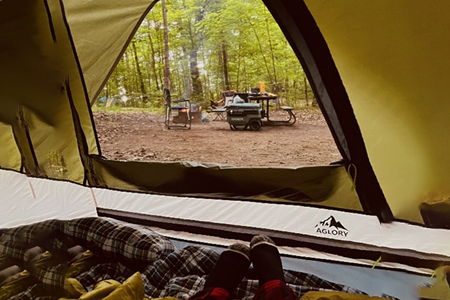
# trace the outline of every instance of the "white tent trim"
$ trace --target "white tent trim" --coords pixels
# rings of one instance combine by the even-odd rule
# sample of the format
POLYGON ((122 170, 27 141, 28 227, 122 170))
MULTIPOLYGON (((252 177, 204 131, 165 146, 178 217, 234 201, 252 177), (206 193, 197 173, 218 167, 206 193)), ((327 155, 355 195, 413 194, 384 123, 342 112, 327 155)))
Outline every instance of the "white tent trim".
POLYGON ((2 206, 0 210, 0 228, 8 228, 15 227, 52 219, 68 220, 86 217, 97 217, 96 205, 90 188, 68 182, 43 179, 28 177, 24 174, 6 170, 0 170, 0 186, 2 206))

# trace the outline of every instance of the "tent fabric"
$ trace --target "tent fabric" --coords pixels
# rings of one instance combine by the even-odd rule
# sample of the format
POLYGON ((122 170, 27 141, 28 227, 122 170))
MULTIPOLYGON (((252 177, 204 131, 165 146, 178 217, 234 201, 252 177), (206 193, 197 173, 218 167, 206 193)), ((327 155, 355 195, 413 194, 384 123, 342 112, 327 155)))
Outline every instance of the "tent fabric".
MULTIPOLYGON (((106 186, 111 188, 142 189, 155 185, 156 176, 144 181, 145 176, 131 175, 136 170, 153 169, 134 164, 113 163, 96 159, 99 151, 89 103, 100 90, 146 12, 154 5, 154 1, 140 1, 125 3, 86 1, 81 5, 76 1, 66 0, 64 4, 68 17, 59 3, 47 2, 48 10, 44 3, 28 5, 26 10, 21 10, 12 1, 2 1, 3 18, 0 43, 4 50, 1 83, 3 104, 0 114, 0 139, 7 145, 0 150, 0 167, 19 170, 31 175, 65 179, 94 186, 106 186), (24 22, 6 22, 14 18, 29 18, 36 25, 32 30, 24 22), (23 32, 20 40, 10 32, 23 32)), ((346 164, 355 163, 352 173, 355 181, 360 204, 347 192, 331 200, 325 199, 326 191, 332 191, 327 183, 312 201, 330 207, 354 210, 376 215, 383 221, 390 221, 391 208, 397 218, 415 222, 423 222, 418 208, 424 194, 432 190, 447 193, 445 167, 447 160, 444 150, 449 141, 439 130, 445 127, 445 119, 439 115, 431 121, 424 122, 418 111, 430 116, 440 110, 444 83, 438 83, 446 76, 438 76, 431 90, 426 84, 418 84, 420 68, 425 69, 440 57, 444 60, 445 47, 432 47, 433 55, 419 58, 420 64, 413 64, 418 57, 413 47, 406 46, 418 44, 418 37, 422 37, 431 43, 439 38, 439 29, 425 38, 425 29, 413 22, 421 6, 409 6, 388 36, 383 22, 402 8, 400 3, 386 10, 384 4, 370 4, 381 13, 365 19, 359 11, 369 14, 368 6, 346 4, 332 5, 326 1, 306 2, 331 54, 356 116, 358 123, 346 122, 341 110, 323 107, 341 151, 348 160, 346 164), (363 155, 357 160, 348 139, 350 123, 356 130, 359 123, 371 163, 363 155), (386 40, 396 40, 398 44, 384 52, 379 47, 386 45, 367 38, 369 32, 386 40), (433 94, 433 104, 423 102, 430 90, 433 94), (407 30, 415 26, 420 34, 416 36, 407 30), (409 76, 410 80, 401 80, 400 72, 409 76), (376 179, 371 172, 372 164, 376 167, 376 179), (348 14, 351 18, 339 18, 340 14, 348 14), (376 92, 382 87, 390 86, 381 93, 376 92), (408 56, 401 52, 408 47, 408 56), (388 195, 388 207, 383 194, 388 195), (385 59, 389 64, 378 64, 385 59), (396 36, 404 37, 400 43, 396 36), (393 118, 392 111, 399 111, 393 118), (384 84, 389 79, 392 83, 384 84)), ((445 29, 447 19, 442 16, 446 3, 439 2, 425 13, 442 12, 431 23, 445 29)), ((349 183, 341 169, 332 189, 344 190, 349 183)), ((252 176, 265 172, 276 178, 276 170, 254 169, 245 174, 252 176)), ((193 179, 174 174, 166 180, 180 183, 193 179)), ((285 186, 281 184, 272 189, 288 190, 293 185, 285 186)), ((196 168, 186 168, 180 173, 187 175, 196 168)), ((295 28, 296 23, 285 23, 283 28, 295 28)), ((437 73, 428 68, 426 79, 437 73)), ((290 42, 294 43, 301 37, 290 35, 290 42)), ((331 104, 336 100, 331 93, 328 97, 331 104)), ((227 190, 215 190, 210 193, 227 193, 227 190)), ((175 186, 166 186, 166 190, 175 191, 175 186)), ((445 69, 443 63, 439 69, 442 75, 445 69)), ((205 176, 211 176, 212 172, 205 170, 205 176)), ((228 172, 221 169, 219 177, 228 172)), ((332 175, 335 168, 328 168, 332 175)), ((161 164, 170 173, 166 164, 161 164)), ((315 176, 313 167, 310 176, 315 176)))
POLYGON ((99 208, 143 215, 164 217, 177 222, 184 220, 200 222, 205 228, 212 227, 216 224, 220 226, 233 225, 241 229, 250 228, 254 230, 261 229, 269 229, 275 237, 276 232, 296 234, 296 239, 305 241, 317 239, 317 243, 334 245, 336 247, 343 247, 358 248, 362 250, 373 250, 399 255, 433 259, 437 261, 449 261, 450 249, 447 242, 450 237, 450 231, 442 229, 432 229, 396 222, 389 224, 383 224, 374 216, 331 210, 320 208, 281 204, 275 206, 267 203, 187 197, 180 197, 124 192, 105 189, 93 188, 93 192, 99 208), (329 225, 331 217, 339 227, 329 225))
POLYGON ((448 263, 450 255, 447 244, 449 232, 401 223, 379 224, 392 220, 392 214, 398 219, 421 223, 419 205, 423 195, 433 190, 448 194, 448 157, 445 152, 450 141, 446 131, 445 114, 440 112, 450 109, 445 101, 447 65, 446 51, 450 43, 442 30, 450 25, 444 13, 450 11, 446 1, 438 1, 424 9, 419 3, 380 1, 365 3, 352 0, 339 3, 328 1, 268 1, 274 14, 283 8, 288 17, 282 27, 300 35, 290 34, 289 39, 299 50, 320 34, 321 53, 314 55, 311 47, 301 58, 316 63, 321 55, 328 58, 324 64, 308 70, 316 90, 326 101, 321 106, 345 160, 344 165, 298 168, 239 168, 191 163, 157 163, 111 162, 101 157, 89 104, 98 94, 144 15, 155 2, 143 1, 123 2, 102 0, 78 2, 74 0, 58 1, 2 0, 0 4, 0 139, 1 196, 8 209, 2 212, 4 226, 13 226, 53 218, 75 218, 96 215, 96 208, 163 218, 182 225, 193 222, 218 230, 227 226, 249 231, 263 229, 280 236, 287 235, 336 248, 374 252, 408 256, 437 263, 448 263), (306 35, 311 28, 298 29, 297 10, 285 8, 305 5, 302 16, 306 14, 315 27, 313 35, 306 35), (118 192, 112 189, 139 191, 143 193, 118 192), (327 65, 333 76, 325 77, 327 65), (338 78, 335 86, 328 84, 338 78), (351 188, 355 183, 357 194, 351 188))
MULTIPOLYGON (((108 2, 100 6, 97 0, 94 5, 91 0, 80 6, 77 1, 65 1, 68 18, 75 45, 85 78, 91 100, 95 99, 113 67, 129 42, 132 33, 136 30, 139 19, 143 17, 142 13, 147 11, 143 6, 148 5, 148 9, 154 6, 155 2, 136 1, 136 3, 118 3, 108 2), (96 28, 95 32, 88 30, 95 23, 96 28), (114 30, 116 26, 123 30, 114 30)), ((103 182, 108 181, 123 185, 123 180, 128 181, 130 174, 133 178, 132 184, 125 184, 126 188, 133 189, 137 182, 140 188, 153 184, 150 180, 144 183, 141 176, 132 175, 137 169, 137 164, 130 165, 122 164, 118 169, 116 164, 103 162, 102 166, 108 166, 109 172, 114 166, 114 174, 103 177, 103 182), (131 172, 125 170, 133 168, 131 172)), ((359 210, 360 205, 353 202, 352 198, 342 194, 341 198, 345 204, 329 205, 333 207, 342 207, 353 210, 359 210)), ((174 178, 172 180, 186 181, 190 178, 174 178)), ((114 184, 106 186, 116 188, 121 188, 114 184)), ((173 192, 177 187, 171 187, 173 192)), ((203 182, 202 178, 196 179, 203 182)), ((363 181, 360 186, 365 186, 363 181)), ((97 169, 98 173, 103 172, 97 169)), ((276 173, 271 175, 275 177, 276 173)))
POLYGON ((435 281, 433 285, 429 286, 421 287, 419 291, 419 294, 422 299, 445 300, 450 299, 450 285, 449 287, 450 278, 447 276, 450 272, 450 268, 447 266, 441 267, 436 270, 435 275, 435 281))
POLYGON ((98 153, 91 118, 83 118, 83 127, 75 130, 73 122, 74 114, 73 107, 76 106, 79 114, 89 116, 89 109, 82 78, 73 51, 72 42, 68 33, 61 5, 58 1, 38 2, 24 0, 20 1, 7 1, 0 2, 0 48, 2 52, 0 59, 0 87, 2 91, 0 116, 2 141, 8 142, 8 146, 0 148, 0 164, 2 168, 23 169, 26 173, 38 176, 48 175, 52 177, 68 179, 80 183, 84 181, 85 171, 76 134, 83 134, 86 138, 89 153, 98 153), (19 150, 21 157, 16 154, 19 150))
POLYGON ((447 99, 449 69, 448 50, 450 46, 450 39, 447 33, 450 23, 448 1, 435 1, 428 6, 421 2, 402 1, 373 1, 369 3, 355 0, 336 3, 336 1, 313 1, 305 0, 326 41, 347 92, 362 132, 371 163, 395 218, 418 222, 422 222, 418 206, 423 199, 430 192, 449 193, 449 154, 450 136, 446 133, 447 123, 446 111, 450 109, 447 99))
POLYGON ((107 1, 75 0, 63 0, 67 16, 68 21, 80 62, 86 84, 89 97, 93 102, 96 99, 113 70, 126 48, 141 22, 148 12, 158 1, 152 0, 137 0, 123 1, 111 0, 107 1))
POLYGON ((347 94, 341 80, 337 69, 329 52, 327 45, 314 20, 303 1, 285 1, 263 0, 274 16, 303 66, 312 88, 337 145, 346 164, 352 167, 350 174, 354 177, 358 176, 357 192, 365 212, 376 215, 384 222, 390 222, 394 219, 392 213, 387 203, 368 159, 365 146, 347 94))
POLYGON ((6 169, 16 170, 20 170, 21 164, 21 155, 18 147, 17 146, 11 126, 0 121, 0 146, 1 144, 0 151, 1 161, 0 166, 6 169))
POLYGON ((0 211, 0 228, 7 228, 19 226, 52 219, 69 220, 84 217, 96 217, 97 215, 95 199, 90 189, 86 187, 68 182, 26 177, 26 175, 11 171, 0 170, 0 185, 2 209, 0 211))
POLYGON ((277 231, 297 233, 320 237, 324 237, 341 241, 351 241, 372 244, 376 244, 379 239, 379 222, 376 217, 353 214, 343 212, 324 210, 312 207, 308 207, 285 204, 274 205, 256 202, 184 197, 179 197, 130 193, 126 192, 112 191, 105 189, 93 189, 99 208, 105 208, 114 210, 132 212, 156 216, 163 216, 174 219, 181 219, 204 222, 206 224, 225 224, 243 227, 272 229, 277 231), (324 226, 324 231, 317 232, 323 227, 316 226, 320 222, 329 218, 331 214, 349 230, 341 230, 335 234, 326 232, 328 227, 331 232, 335 227, 324 226), (364 227, 360 226, 361 221, 365 223, 364 227))
MULTIPOLYGON (((191 194, 210 196, 214 194, 235 197, 249 197, 271 201, 299 201, 331 207, 358 211, 362 209, 356 194, 351 189, 351 182, 343 167, 332 166, 291 169, 233 169, 226 167, 204 166, 193 167, 188 164, 152 164, 111 162, 98 158, 99 151, 88 103, 87 89, 91 87, 90 83, 84 84, 84 78, 81 74, 96 70, 100 72, 112 67, 128 40, 115 35, 124 33, 121 21, 115 27, 100 21, 108 15, 101 13, 113 3, 103 6, 91 0, 83 7, 70 1, 64 4, 68 14, 67 21, 58 3, 51 7, 53 32, 48 30, 49 17, 44 3, 35 13, 42 19, 42 43, 53 49, 52 56, 48 53, 40 53, 42 47, 31 40, 23 40, 24 47, 8 42, 12 37, 5 32, 2 41, 10 51, 12 61, 34 61, 29 65, 16 65, 18 76, 26 73, 30 82, 35 77, 47 79, 45 84, 30 83, 20 90, 29 92, 26 98, 17 94, 17 82, 5 86, 6 94, 3 99, 28 99, 24 106, 20 101, 6 101, 5 105, 12 108, 3 111, 4 119, 12 123, 11 127, 5 126, 1 136, 9 143, 0 159, 0 166, 21 170, 30 175, 70 180, 92 186, 101 186, 119 189, 141 190, 160 193, 191 194), (104 35, 86 29, 96 27, 93 23, 100 18, 99 30, 105 30, 104 35), (54 77, 45 76, 46 72, 54 74, 64 73, 69 81, 54 77), (58 64, 58 54, 67 60, 67 64, 58 64), (116 41, 113 45, 103 42, 103 37, 111 42, 116 41), (39 56, 48 56, 46 60, 37 60, 39 56), (43 65, 33 67, 38 62, 43 65)), ((121 5, 106 11, 127 24, 127 38, 131 35, 138 22, 152 3, 142 2, 140 6, 123 10, 121 5)), ((95 76, 97 84, 107 79, 107 74, 95 76)), ((5 0, 3 12, 8 12, 7 4, 16 9, 5 0)), ((29 19, 33 14, 31 9, 29 19)))
POLYGON ((73 183, 34 178, 12 171, 0 171, 0 189, 2 193, 2 201, 9 209, 1 211, 2 229, 56 218, 63 220, 97 216, 96 208, 102 208, 161 217, 165 216, 174 220, 198 221, 212 228, 214 223, 220 227, 229 224, 240 228, 267 229, 298 234, 297 239, 317 238, 317 243, 326 244, 336 240, 338 247, 358 247, 354 244, 347 246, 341 243, 360 243, 359 248, 364 249, 369 245, 400 251, 405 256, 404 250, 414 251, 410 255, 421 258, 429 258, 440 261, 445 261, 445 256, 449 257, 447 241, 449 237, 448 230, 430 229, 400 223, 380 224, 376 217, 339 211, 294 205, 290 203, 274 205, 269 203, 216 199, 154 195, 116 191, 108 189, 90 188, 73 183), (347 235, 332 236, 333 227, 326 228, 318 224, 332 216, 346 228, 347 235))
POLYGON ((256 200, 270 202, 306 203, 315 205, 355 211, 363 211, 355 191, 352 188, 352 183, 345 168, 339 165, 310 167, 286 168, 240 168, 216 164, 202 164, 193 162, 153 163, 111 161, 95 157, 94 162, 95 172, 104 180, 103 184, 107 187, 123 190, 144 191, 161 194, 192 196, 212 198, 228 198, 256 200))

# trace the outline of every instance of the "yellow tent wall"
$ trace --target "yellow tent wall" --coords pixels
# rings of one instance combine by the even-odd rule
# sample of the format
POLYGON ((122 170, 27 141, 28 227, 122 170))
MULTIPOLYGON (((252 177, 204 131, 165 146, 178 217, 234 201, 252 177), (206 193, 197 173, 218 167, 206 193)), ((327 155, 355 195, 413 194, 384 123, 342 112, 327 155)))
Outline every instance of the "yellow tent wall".
POLYGON ((436 1, 430 2, 401 0, 397 1, 378 0, 374 1, 360 1, 356 0, 340 1, 308 1, 306 3, 317 23, 327 43, 348 94, 363 135, 369 157, 380 184, 395 217, 412 221, 422 222, 418 206, 428 193, 434 191, 445 194, 450 192, 450 136, 448 128, 450 63, 449 55, 450 39, 448 32, 450 25, 450 1, 436 1))
POLYGON ((86 152, 97 153, 97 149, 82 79, 64 18, 62 8, 57 0, 48 2, 23 0, 19 3, 15 1, 2 1, 0 12, 0 47, 1 51, 0 60, 1 71, 0 76, 1 104, 0 117, 0 139, 2 143, 0 150, 0 167, 18 170, 22 167, 26 173, 37 176, 47 175, 51 177, 66 179, 80 183, 84 181, 85 173, 81 151, 84 146, 78 143, 77 135, 85 135, 90 142, 86 152), (83 127, 75 128, 74 122, 80 120, 80 115, 84 122, 83 127), (73 107, 79 107, 77 112, 73 107))

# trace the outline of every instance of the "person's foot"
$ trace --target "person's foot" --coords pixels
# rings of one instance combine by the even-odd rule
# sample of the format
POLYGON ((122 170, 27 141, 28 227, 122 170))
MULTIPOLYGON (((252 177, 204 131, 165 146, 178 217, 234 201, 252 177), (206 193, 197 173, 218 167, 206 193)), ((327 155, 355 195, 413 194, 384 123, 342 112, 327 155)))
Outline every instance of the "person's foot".
POLYGON ((229 246, 220 256, 206 282, 204 288, 209 288, 216 287, 223 288, 228 291, 232 298, 237 287, 246 274, 250 265, 250 249, 247 245, 240 243, 236 243, 229 246))
POLYGON ((243 255, 250 263, 250 247, 242 243, 235 243, 231 245, 230 245, 226 251, 230 251, 235 252, 241 255, 243 255))
POLYGON ((264 235, 257 235, 251 240, 250 247, 250 255, 257 277, 258 277, 260 286, 264 285, 266 282, 274 280, 280 280, 284 282, 284 273, 282 268, 282 264, 278 250, 274 242, 268 237, 264 235))
POLYGON ((253 237, 250 243, 250 247, 251 249, 261 244, 265 244, 276 247, 275 242, 269 237, 265 235, 257 235, 253 237))

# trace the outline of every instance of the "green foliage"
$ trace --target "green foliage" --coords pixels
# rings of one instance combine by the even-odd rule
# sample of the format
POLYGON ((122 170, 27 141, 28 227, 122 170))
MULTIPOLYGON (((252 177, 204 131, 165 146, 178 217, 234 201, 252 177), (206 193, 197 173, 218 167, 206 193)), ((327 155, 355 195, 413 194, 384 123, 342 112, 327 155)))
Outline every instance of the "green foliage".
MULTIPOLYGON (((227 71, 231 89, 243 92, 249 91, 261 81, 265 82, 267 91, 278 94, 285 104, 297 107, 313 104, 313 95, 300 64, 282 32, 261 0, 167 0, 170 52, 171 90, 173 99, 188 98, 206 107, 211 99, 218 99, 221 91, 226 89, 225 71, 227 71)), ((113 106, 122 107, 138 107, 162 111, 164 107, 162 88, 164 77, 164 50, 162 12, 161 5, 157 4, 142 23, 132 42, 136 47, 136 57, 131 45, 126 51, 100 97, 116 99, 127 99, 126 102, 115 101, 113 106), (146 88, 143 96, 142 82, 146 88), (140 68, 141 74, 136 70, 140 68)))

